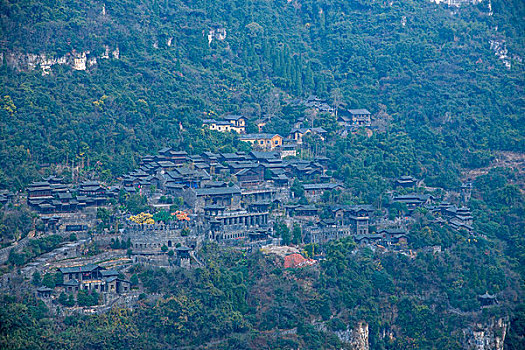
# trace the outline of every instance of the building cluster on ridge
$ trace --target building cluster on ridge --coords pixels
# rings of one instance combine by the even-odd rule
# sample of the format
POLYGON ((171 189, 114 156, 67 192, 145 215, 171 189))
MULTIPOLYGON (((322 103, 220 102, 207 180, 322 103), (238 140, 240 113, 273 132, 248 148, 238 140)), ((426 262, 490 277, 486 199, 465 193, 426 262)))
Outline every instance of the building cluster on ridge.
MULTIPOLYGON (((289 149, 295 148, 302 144, 303 137, 309 134, 318 136, 324 142, 327 131, 321 127, 315 127, 306 125, 304 117, 300 118, 294 124, 294 126, 288 135, 282 135, 275 133, 262 133, 263 129, 270 120, 268 119, 260 119, 255 122, 259 132, 257 133, 246 133, 246 129, 248 120, 245 116, 228 114, 220 118, 214 119, 203 119, 203 126, 211 130, 221 132, 235 132, 240 134, 239 140, 252 144, 255 148, 265 150, 279 150, 285 147, 289 149)), ((310 97, 305 100, 298 100, 293 103, 296 105, 301 105, 318 113, 323 113, 338 117, 336 119, 341 128, 341 132, 344 133, 352 132, 362 127, 371 127, 372 123, 371 114, 367 109, 344 109, 337 111, 319 98, 315 97, 310 97)))
MULTIPOLYGON (((322 127, 307 127, 304 120, 298 121, 287 137, 268 133, 246 134, 247 119, 239 115, 227 115, 221 119, 204 120, 205 127, 220 132, 237 132, 240 140, 252 144, 252 152, 234 152, 189 154, 184 150, 166 147, 153 154, 144 156, 136 169, 120 177, 110 185, 97 181, 89 180, 67 183, 61 178, 50 176, 27 187, 27 205, 38 212, 46 232, 76 234, 95 244, 113 249, 127 249, 127 262, 188 267, 202 264, 197 254, 201 245, 210 241, 247 250, 251 250, 288 243, 279 227, 299 232, 299 237, 293 237, 296 244, 318 244, 350 236, 360 246, 370 246, 376 249, 405 251, 410 238, 411 214, 420 207, 437 217, 433 223, 472 233, 472 216, 469 209, 441 201, 430 194, 417 193, 422 181, 407 175, 391 180, 395 190, 387 193, 387 208, 365 204, 348 205, 340 198, 352 198, 352 190, 332 175, 333 165, 326 156, 316 155, 299 158, 305 135, 312 134, 323 140, 329 135, 322 127), (147 199, 146 211, 166 213, 170 218, 159 219, 148 213, 133 216, 116 204, 134 196, 147 199), (94 215, 100 208, 110 209, 110 222, 114 223, 112 231, 96 226, 101 222, 94 215), (405 208, 407 217, 388 218, 389 206, 405 208), (92 215, 79 215, 89 211, 92 215)), ((131 292, 131 284, 122 272, 81 259, 74 264, 60 266, 57 271, 63 275, 63 283, 57 287, 66 292, 93 291, 109 295, 131 292)), ((337 121, 343 133, 352 132, 361 127, 371 127, 371 113, 365 109, 335 110, 316 98, 301 102, 323 113, 337 114, 337 121)), ((473 186, 468 182, 460 188, 461 202, 467 202, 473 186)), ((47 296, 54 291, 41 287, 40 296, 47 296)), ((4 193, 5 202, 14 196, 4 193)))
MULTIPOLYGON (((88 226, 82 222, 61 225, 60 214, 77 212, 88 206, 103 207, 120 196, 145 195, 154 208, 169 210, 172 202, 161 201, 160 197, 177 199, 181 210, 187 213, 186 220, 175 220, 168 222, 136 223, 124 218, 118 233, 124 241, 130 241, 135 254, 142 252, 160 251, 163 246, 170 248, 180 245, 195 248, 204 240, 212 240, 231 245, 266 244, 275 240, 273 229, 275 221, 285 221, 288 225, 299 224, 302 231, 302 241, 306 243, 319 243, 352 235, 358 243, 381 242, 387 245, 406 243, 407 231, 396 225, 370 232, 369 227, 378 224, 377 208, 367 205, 337 205, 329 196, 341 196, 351 190, 327 174, 329 160, 325 157, 316 157, 310 160, 302 160, 295 157, 284 157, 281 151, 261 151, 226 153, 204 152, 198 155, 192 155, 167 147, 160 150, 157 155, 145 156, 137 169, 121 177, 118 185, 106 186, 99 182, 86 181, 75 186, 63 184, 58 178, 48 178, 46 182, 34 183, 27 188, 28 204, 41 213, 50 230, 85 230, 88 226), (300 184, 302 201, 294 189, 294 183, 300 184)), ((390 198, 391 203, 401 203, 410 212, 419 207, 424 207, 455 229, 463 229, 472 233, 472 217, 468 209, 437 201, 432 195, 415 193, 403 194, 391 193, 390 198)), ((404 176, 394 181, 397 187, 405 190, 414 188, 418 181, 410 176, 404 176)), ((462 192, 469 192, 467 187, 462 192)))

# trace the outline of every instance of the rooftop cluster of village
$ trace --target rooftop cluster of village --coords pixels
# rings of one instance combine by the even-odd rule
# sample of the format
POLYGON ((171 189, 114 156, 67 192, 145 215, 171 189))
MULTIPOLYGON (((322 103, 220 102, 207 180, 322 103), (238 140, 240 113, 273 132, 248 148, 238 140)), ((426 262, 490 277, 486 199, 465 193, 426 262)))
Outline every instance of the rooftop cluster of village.
MULTIPOLYGON (((22 271, 25 275, 55 273, 60 276, 54 285, 41 287, 36 291, 41 298, 55 301, 67 294, 94 291, 103 295, 105 305, 133 292, 129 269, 137 263, 168 267, 190 267, 202 265, 197 254, 202 244, 210 241, 248 251, 282 252, 279 247, 288 246, 292 250, 285 250, 287 268, 313 264, 320 256, 315 248, 318 244, 345 237, 352 237, 358 245, 386 251, 396 251, 409 255, 410 228, 419 219, 413 214, 419 207, 433 214, 433 223, 473 234, 472 217, 468 208, 462 206, 470 197, 471 185, 467 183, 458 189, 456 205, 446 202, 446 194, 437 196, 426 190, 422 182, 408 175, 392 180, 393 191, 386 193, 387 204, 348 204, 343 198, 351 198, 352 190, 331 176, 328 157, 318 156, 302 159, 297 154, 303 135, 314 132, 322 137, 324 130, 320 128, 295 128, 287 139, 277 134, 244 134, 245 117, 228 115, 221 120, 206 120, 205 125, 213 130, 239 132, 241 140, 254 144, 251 152, 189 154, 183 150, 165 147, 153 155, 144 156, 138 168, 109 185, 99 181, 87 180, 66 183, 62 178, 51 176, 31 184, 27 189, 26 203, 40 218, 40 230, 34 236, 59 235, 70 237, 74 233, 75 239, 25 266, 22 271)), ((348 117, 341 117, 338 121, 350 129, 371 123, 368 110, 351 110, 348 117)), ((12 201, 14 196, 2 193, 3 202, 12 201)), ((4 279, 2 286, 9 284, 4 279)))
MULTIPOLYGON (((205 119, 202 124, 211 130, 222 132, 235 132, 241 135, 238 137, 243 141, 248 142, 257 147, 269 150, 277 149, 288 155, 295 155, 296 148, 302 144, 303 137, 307 135, 316 135, 324 142, 327 131, 321 127, 314 127, 308 124, 306 118, 302 117, 295 121, 294 126, 288 135, 281 135, 277 133, 262 133, 265 127, 271 120, 270 118, 258 119, 255 123, 259 133, 246 133, 247 118, 241 115, 232 115, 228 114, 218 119, 205 119)), ((344 135, 363 127, 372 127, 372 122, 371 113, 366 109, 349 109, 340 111, 337 115, 337 123, 341 126, 340 133, 344 135)), ((317 98, 313 97, 301 102, 304 107, 312 109, 317 113, 334 115, 336 110, 317 98)))

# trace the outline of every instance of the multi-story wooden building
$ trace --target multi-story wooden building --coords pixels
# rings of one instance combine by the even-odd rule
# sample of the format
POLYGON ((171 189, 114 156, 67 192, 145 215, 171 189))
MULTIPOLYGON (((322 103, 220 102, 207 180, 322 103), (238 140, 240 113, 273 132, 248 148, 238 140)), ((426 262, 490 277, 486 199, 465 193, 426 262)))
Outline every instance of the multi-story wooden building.
POLYGON ((58 268, 60 273, 61 271, 63 278, 63 286, 66 292, 78 292, 79 290, 103 292, 118 293, 122 293, 130 291, 130 282, 118 277, 119 273, 114 270, 107 270, 99 265, 87 264, 89 265, 58 268))
POLYGON ((261 149, 272 150, 277 147, 281 147, 283 143, 283 137, 277 134, 248 134, 240 136, 240 140, 246 142, 250 143, 256 147, 261 149))
POLYGON ((233 131, 241 134, 245 133, 246 123, 246 117, 239 115, 227 115, 222 120, 208 119, 203 121, 203 124, 211 130, 222 132, 228 132, 233 131))

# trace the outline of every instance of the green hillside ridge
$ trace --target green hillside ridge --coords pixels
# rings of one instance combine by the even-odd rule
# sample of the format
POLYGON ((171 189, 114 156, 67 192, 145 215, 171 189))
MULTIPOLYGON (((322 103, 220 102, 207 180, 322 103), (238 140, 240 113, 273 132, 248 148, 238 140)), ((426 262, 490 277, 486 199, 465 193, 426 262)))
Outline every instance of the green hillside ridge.
MULTIPOLYGON (((224 139, 200 131, 200 113, 209 111, 242 113, 253 119, 273 113, 271 94, 279 93, 281 106, 285 106, 289 97, 315 94, 332 102, 338 95, 342 108, 367 108, 374 113, 384 108, 394 119, 394 133, 407 132, 407 141, 422 149, 413 153, 418 161, 426 161, 425 153, 442 154, 443 158, 438 166, 432 166, 427 176, 441 176, 448 162, 455 166, 477 166, 476 159, 487 160, 493 150, 523 150, 523 66, 518 58, 523 57, 522 23, 523 3, 493 2, 494 16, 489 16, 486 3, 452 10, 443 6, 425 2, 378 3, 365 1, 342 3, 336 1, 274 2, 130 2, 26 2, 20 3, 2 2, 1 28, 3 35, 2 52, 6 63, 8 55, 44 54, 53 57, 62 57, 68 53, 89 51, 93 57, 99 57, 97 64, 84 71, 77 71, 63 65, 52 65, 50 75, 42 76, 38 69, 21 72, 4 64, 1 75, 3 88, 1 105, 2 147, 0 158, 3 186, 17 188, 36 178, 39 164, 70 164, 80 153, 87 154, 93 164, 97 161, 114 176, 132 168, 140 155, 166 144, 201 149, 210 141, 218 147, 235 147, 230 138, 224 139), (489 40, 504 40, 513 59, 509 71, 491 50, 489 40), (227 37, 222 41, 215 39, 208 45, 208 32, 216 28, 225 28, 227 37), (107 48, 120 50, 120 58, 99 59, 107 48)), ((276 117, 286 120, 285 111, 281 108, 276 117)))
MULTIPOLYGON (((392 219, 410 215, 414 218, 405 250, 358 247, 351 237, 320 244, 294 244, 305 257, 319 259, 311 266, 286 270, 282 258, 274 254, 250 253, 207 242, 200 250, 194 268, 161 268, 132 263, 126 272, 135 297, 131 308, 113 307, 102 313, 75 312, 74 305, 96 305, 99 294, 60 295, 49 309, 34 293, 37 286, 57 285, 56 269, 30 279, 19 271, 75 235, 34 238, 36 215, 20 201, 6 205, 0 215, 0 243, 14 246, 5 265, 0 266, 0 349, 334 349, 351 348, 337 336, 366 323, 370 349, 466 349, 473 332, 502 320, 506 332, 503 350, 523 349, 525 345, 525 308, 523 294, 525 271, 525 209, 523 172, 519 168, 525 146, 524 64, 525 1, 491 0, 492 16, 487 1, 457 8, 427 1, 315 0, 286 1, 141 0, 137 1, 5 0, 0 3, 0 189, 22 190, 31 182, 53 173, 71 179, 71 169, 82 164, 81 178, 96 178, 110 185, 117 177, 136 169, 142 157, 167 145, 194 156, 206 151, 218 152, 251 151, 236 133, 217 133, 202 126, 202 120, 233 112, 248 117, 248 132, 254 132, 256 119, 270 118, 263 131, 286 136, 301 116, 326 130, 326 140, 306 135, 298 157, 327 156, 327 176, 349 189, 344 204, 371 204, 380 212, 387 204, 394 180, 405 174, 422 180, 425 187, 414 187, 414 191, 441 195, 448 190, 456 190, 467 177, 472 181, 472 197, 464 203, 472 211, 474 235, 440 223, 425 207, 409 213, 406 206, 391 203, 385 217, 392 219), (297 101, 316 95, 342 113, 352 107, 371 110, 378 127, 344 134, 332 115, 321 113, 313 118, 297 101), (497 160, 502 153, 516 155, 515 170, 497 160), (485 308, 480 295, 492 295, 498 303, 485 308), (496 54, 492 41, 508 51, 503 59, 496 54), (16 252, 20 237, 30 243, 16 252), (51 59, 49 68, 31 64, 51 59)), ((113 209, 123 214, 153 211, 143 193, 126 197, 121 190, 113 209)), ((124 259, 132 257, 131 242, 111 240, 110 255, 118 249, 124 259)), ((98 206, 99 231, 106 233, 113 211, 98 206)), ((83 247, 84 258, 103 253, 95 243, 83 247)), ((297 179, 291 187, 293 193, 305 190, 297 179)), ((324 210, 337 201, 330 197, 318 208, 324 210)), ((171 209, 154 214, 172 220, 171 209)), ((177 210, 184 200, 170 201, 177 210)), ((175 254, 170 241, 169 260, 175 254)), ((275 229, 286 225, 276 221, 275 229)))

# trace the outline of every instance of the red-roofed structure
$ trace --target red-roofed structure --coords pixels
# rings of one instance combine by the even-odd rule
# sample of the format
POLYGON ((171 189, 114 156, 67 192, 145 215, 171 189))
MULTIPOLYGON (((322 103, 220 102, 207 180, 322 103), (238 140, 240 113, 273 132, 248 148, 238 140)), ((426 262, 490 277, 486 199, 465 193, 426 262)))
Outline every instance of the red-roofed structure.
POLYGON ((289 255, 285 257, 284 268, 298 268, 312 265, 316 263, 316 261, 311 259, 308 259, 297 253, 295 253, 289 255))

